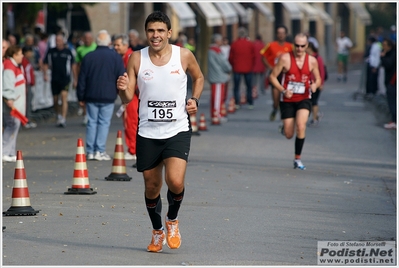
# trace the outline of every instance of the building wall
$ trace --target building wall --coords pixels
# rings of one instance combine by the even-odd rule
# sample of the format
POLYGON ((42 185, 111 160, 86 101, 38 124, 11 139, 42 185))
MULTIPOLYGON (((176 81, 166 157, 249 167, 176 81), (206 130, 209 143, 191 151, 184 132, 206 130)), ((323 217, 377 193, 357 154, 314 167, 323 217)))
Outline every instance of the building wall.
POLYGON ((142 3, 138 3, 130 2, 132 3, 128 3, 129 13, 129 25, 127 31, 130 29, 135 29, 139 32, 139 36, 141 40, 145 39, 145 21, 148 15, 152 12, 153 12, 153 4, 152 2, 142 3))
MULTIPOLYGON (((127 33, 129 29, 134 28, 138 30, 141 38, 145 38, 144 25, 145 18, 153 11, 153 3, 136 3, 132 2, 128 3, 108 3, 104 2, 91 6, 84 6, 94 34, 103 29, 108 30, 110 34, 127 33)), ((317 21, 316 32, 316 37, 320 44, 320 54, 324 56, 328 55, 328 59, 332 61, 335 59, 335 39, 339 36, 342 20, 338 11, 339 3, 331 3, 331 17, 335 23, 329 27, 331 38, 325 38, 326 30, 324 22, 320 17, 317 21), (330 45, 324 42, 329 39, 330 45)), ((349 11, 350 31, 348 35, 356 45, 352 50, 351 62, 359 62, 363 56, 366 39, 365 34, 365 26, 353 13, 353 11, 349 11)), ((273 40, 275 23, 269 21, 262 13, 257 10, 253 10, 248 14, 252 14, 248 27, 250 38, 254 41, 256 33, 260 33, 265 43, 273 40)), ((213 33, 212 29, 209 30, 202 18, 197 18, 198 24, 201 30, 197 39, 202 41, 203 44, 198 44, 197 55, 199 58, 201 67, 206 69, 207 55, 207 48, 209 44, 210 37, 213 33)), ((289 36, 292 37, 293 31, 290 15, 285 8, 282 8, 283 18, 282 22, 287 26, 289 32, 289 36)), ((172 39, 175 39, 179 30, 177 16, 170 12, 172 24, 173 34, 172 39)), ((301 31, 307 30, 309 24, 305 14, 305 18, 299 22, 301 31)), ((234 25, 232 30, 233 40, 236 40, 238 25, 234 25)), ((274 2, 264 2, 272 11, 274 2)), ((323 8, 325 3, 313 3, 323 8)), ((226 29, 222 27, 222 35, 226 29)))
MULTIPOLYGON (((251 19, 248 27, 249 29, 249 33, 251 40, 255 40, 257 34, 259 33, 262 37, 263 42, 266 43, 273 41, 274 35, 274 22, 272 22, 261 12, 257 10, 253 10, 251 19)), ((271 3, 266 3, 266 5, 271 9, 269 10, 273 10, 273 4, 271 3)))
POLYGON ((104 29, 108 31, 110 35, 123 33, 127 33, 128 21, 128 3, 116 3, 99 3, 95 5, 91 6, 84 6, 87 15, 90 22, 91 27, 93 34, 97 34, 100 30, 104 29))
POLYGON ((354 44, 354 46, 351 51, 351 62, 355 63, 359 63, 363 62, 363 57, 364 53, 366 36, 364 24, 359 20, 359 18, 352 13, 351 16, 350 20, 351 26, 351 36, 350 36, 354 44))

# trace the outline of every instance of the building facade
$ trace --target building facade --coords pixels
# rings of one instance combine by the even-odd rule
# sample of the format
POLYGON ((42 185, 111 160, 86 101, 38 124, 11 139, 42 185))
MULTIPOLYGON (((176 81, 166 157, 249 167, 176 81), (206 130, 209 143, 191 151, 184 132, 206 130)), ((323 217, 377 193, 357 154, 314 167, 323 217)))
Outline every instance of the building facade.
POLYGON ((129 29, 136 29, 139 33, 141 38, 145 40, 144 23, 147 16, 155 10, 161 10, 170 16, 172 25, 172 42, 177 39, 179 32, 184 33, 189 38, 194 38, 196 45, 196 56, 205 74, 207 67, 207 52, 212 34, 219 33, 227 37, 232 43, 237 37, 237 29, 242 26, 248 28, 250 40, 254 40, 256 35, 260 34, 265 43, 275 40, 275 26, 282 24, 288 28, 290 40, 298 32, 308 32, 317 39, 320 45, 320 53, 327 62, 333 63, 336 57, 335 46, 335 40, 339 35, 340 30, 344 30, 355 45, 351 52, 350 62, 354 63, 361 62, 365 48, 366 38, 365 27, 371 24, 371 17, 362 3, 326 2, 229 2, 200 2, 160 2, 156 3, 150 2, 100 2, 93 5, 83 5, 90 26, 90 30, 95 33, 102 29, 106 29, 111 34, 128 33, 129 29))

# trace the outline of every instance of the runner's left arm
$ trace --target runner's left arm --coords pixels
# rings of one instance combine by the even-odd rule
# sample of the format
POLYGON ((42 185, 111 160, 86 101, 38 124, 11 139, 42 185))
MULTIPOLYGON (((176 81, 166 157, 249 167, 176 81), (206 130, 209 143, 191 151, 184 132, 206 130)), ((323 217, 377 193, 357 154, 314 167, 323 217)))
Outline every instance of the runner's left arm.
MULTIPOLYGON (((204 78, 203 74, 193 53, 187 49, 183 48, 181 50, 182 55, 183 63, 185 62, 187 67, 186 69, 187 71, 191 76, 193 81, 192 94, 193 95, 189 97, 193 97, 199 100, 201 96, 203 90, 204 82, 204 78)), ((188 98, 186 109, 189 114, 193 114, 197 112, 197 108, 196 101, 192 99, 188 98)), ((185 65, 184 63, 183 66, 185 65)))

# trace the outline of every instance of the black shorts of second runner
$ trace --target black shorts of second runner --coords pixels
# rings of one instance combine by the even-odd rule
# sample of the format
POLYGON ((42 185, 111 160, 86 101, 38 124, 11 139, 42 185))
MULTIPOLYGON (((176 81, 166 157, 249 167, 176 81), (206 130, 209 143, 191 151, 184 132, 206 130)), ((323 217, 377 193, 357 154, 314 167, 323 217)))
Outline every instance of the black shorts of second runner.
POLYGON ((318 105, 318 100, 321 92, 320 89, 317 89, 316 92, 312 93, 311 101, 312 105, 312 106, 317 105, 318 105))
POLYGON ((62 90, 68 91, 69 87, 69 81, 68 83, 55 81, 51 81, 51 85, 52 95, 55 96, 60 94, 62 90))
POLYGON ((310 99, 306 99, 298 102, 280 102, 280 107, 281 119, 294 118, 296 117, 296 112, 300 109, 307 109, 310 113, 312 105, 310 99))
POLYGON ((147 138, 137 135, 136 145, 137 165, 137 171, 140 172, 154 168, 159 165, 160 162, 167 158, 174 157, 180 158, 187 161, 189 155, 191 140, 191 131, 184 131, 186 132, 181 132, 170 138, 164 139, 151 139, 147 138))

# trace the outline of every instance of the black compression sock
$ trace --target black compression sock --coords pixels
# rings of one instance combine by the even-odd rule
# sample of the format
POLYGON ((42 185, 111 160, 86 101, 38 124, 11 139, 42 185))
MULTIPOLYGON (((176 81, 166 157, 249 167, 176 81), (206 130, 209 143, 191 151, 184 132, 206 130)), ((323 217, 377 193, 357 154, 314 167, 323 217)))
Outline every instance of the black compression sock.
POLYGON ((302 149, 304 144, 305 138, 301 139, 300 140, 297 136, 296 138, 295 143, 295 155, 301 155, 302 149))
POLYGON ((177 215, 182 201, 184 196, 184 188, 183 190, 180 194, 176 194, 172 192, 168 189, 167 196, 169 204, 169 208, 167 216, 168 216, 168 219, 173 220, 177 218, 177 215))
POLYGON ((162 207, 162 202, 160 196, 160 194, 157 198, 153 199, 148 199, 146 196, 145 199, 146 205, 149 216, 153 226, 153 229, 158 230, 162 228, 162 219, 161 215, 162 207))

